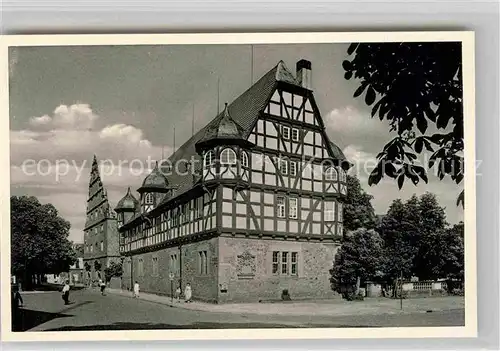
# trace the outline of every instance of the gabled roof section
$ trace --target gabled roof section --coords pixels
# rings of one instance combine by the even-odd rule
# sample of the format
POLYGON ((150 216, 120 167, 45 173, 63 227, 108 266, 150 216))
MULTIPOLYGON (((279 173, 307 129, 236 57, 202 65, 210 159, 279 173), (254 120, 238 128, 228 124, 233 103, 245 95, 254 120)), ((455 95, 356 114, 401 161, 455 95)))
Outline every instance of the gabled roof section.
MULTIPOLYGON (((222 112, 181 146, 169 159, 173 166, 180 160, 191 160, 191 156, 197 160, 201 161, 195 147, 197 142, 202 140, 207 131, 218 125, 226 112, 228 113, 231 118, 241 129, 242 138, 247 139, 260 113, 264 108, 276 88, 279 81, 296 84, 295 80, 290 72, 286 68, 282 60, 277 65, 263 76, 247 90, 228 105, 226 109, 222 112)), ((191 174, 181 175, 173 171, 169 177, 171 185, 177 186, 176 194, 181 194, 193 186, 193 178, 191 174)), ((197 171, 201 168, 201 162, 196 162, 197 171)))
POLYGON ((301 85, 300 83, 288 69, 285 64, 281 59, 276 67, 276 75, 275 77, 276 81, 280 81, 300 86, 301 85))

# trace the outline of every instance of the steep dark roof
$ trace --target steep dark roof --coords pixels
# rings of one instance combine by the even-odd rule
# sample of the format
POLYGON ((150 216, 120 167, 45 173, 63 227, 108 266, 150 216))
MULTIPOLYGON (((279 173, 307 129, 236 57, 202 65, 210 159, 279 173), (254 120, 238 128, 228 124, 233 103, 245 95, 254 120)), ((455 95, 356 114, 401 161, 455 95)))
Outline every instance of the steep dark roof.
MULTIPOLYGON (((281 60, 276 66, 267 73, 247 90, 227 106, 227 110, 232 119, 238 124, 241 129, 241 133, 243 138, 247 139, 252 130, 254 123, 258 119, 260 111, 263 109, 274 91, 279 81, 284 81, 288 83, 297 84, 291 73, 286 68, 281 60)), ((204 137, 207 131, 217 126, 224 115, 224 110, 218 116, 201 129, 181 146, 169 159, 174 168, 179 160, 191 160, 192 157, 197 160, 196 165, 198 171, 201 167, 201 160, 195 149, 195 144, 204 137)), ((180 194, 193 187, 193 178, 191 174, 187 175, 181 175, 176 172, 170 172, 169 179, 172 185, 177 186, 176 194, 180 194)))
MULTIPOLYGON (((287 68, 282 60, 276 66, 269 71, 247 90, 226 107, 228 108, 223 111, 182 145, 168 160, 175 170, 175 166, 179 160, 190 160, 194 157, 195 161, 196 172, 201 169, 201 159, 196 150, 196 144, 200 141, 207 135, 213 135, 213 130, 217 131, 225 115, 228 114, 235 123, 242 138, 247 139, 261 112, 264 108, 271 97, 279 82, 282 82, 299 86, 301 85, 287 68)), ((183 193, 193 187, 194 183, 192 174, 180 174, 177 172, 170 172, 168 177, 170 182, 170 185, 176 187, 176 195, 183 193)), ((336 145, 332 143, 332 148, 336 156, 340 159, 346 159, 342 152, 336 145)), ((165 202, 169 200, 168 196, 164 201, 165 202)))
POLYGON ((156 164, 154 168, 151 172, 144 180, 141 188, 148 189, 169 189, 169 182, 167 178, 163 173, 163 172, 159 170, 157 161, 156 164))
POLYGON ((139 201, 133 196, 129 186, 127 193, 118 203, 115 209, 115 211, 126 210, 136 210, 137 207, 139 203, 139 201))
POLYGON ((220 119, 205 130, 205 135, 197 142, 200 143, 207 142, 213 140, 222 140, 243 139, 244 132, 242 127, 238 125, 238 123, 231 118, 228 107, 226 102, 225 108, 220 119))
POLYGON ((342 150, 334 143, 330 141, 331 148, 333 152, 335 158, 341 160, 346 160, 346 158, 342 150))

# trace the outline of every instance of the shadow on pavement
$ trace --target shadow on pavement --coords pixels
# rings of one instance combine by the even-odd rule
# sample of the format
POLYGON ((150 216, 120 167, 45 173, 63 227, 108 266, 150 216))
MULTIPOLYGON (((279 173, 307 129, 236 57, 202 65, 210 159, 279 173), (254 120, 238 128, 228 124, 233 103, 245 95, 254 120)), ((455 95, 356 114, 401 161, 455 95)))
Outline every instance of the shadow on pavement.
POLYGON ((65 313, 77 307, 91 303, 92 301, 75 302, 74 301, 66 305, 64 309, 58 312, 51 312, 36 310, 25 308, 19 308, 18 313, 13 313, 12 320, 12 332, 20 332, 29 330, 39 325, 50 321, 57 318, 71 317, 73 315, 65 314, 65 313))
POLYGON ((24 309, 19 309, 15 315, 13 315, 12 324, 12 332, 19 332, 26 331, 35 327, 39 325, 47 322, 57 318, 69 317, 70 315, 59 313, 54 313, 34 310, 24 309))
POLYGON ((105 325, 70 326, 61 327, 59 328, 49 329, 46 331, 87 331, 110 330, 142 330, 146 329, 151 330, 180 329, 241 329, 264 328, 299 328, 298 326, 294 326, 278 324, 252 323, 236 323, 198 322, 186 325, 178 325, 159 323, 160 324, 148 323, 142 323, 121 322, 113 324, 105 325))

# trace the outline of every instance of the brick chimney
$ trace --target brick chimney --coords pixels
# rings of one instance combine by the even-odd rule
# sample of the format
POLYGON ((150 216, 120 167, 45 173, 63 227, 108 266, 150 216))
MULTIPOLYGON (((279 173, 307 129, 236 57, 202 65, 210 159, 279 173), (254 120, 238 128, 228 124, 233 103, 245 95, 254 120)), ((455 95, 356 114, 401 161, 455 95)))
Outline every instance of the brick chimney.
POLYGON ((301 86, 309 90, 312 90, 311 77, 312 73, 311 66, 311 62, 307 60, 303 59, 302 59, 296 63, 296 76, 301 86))

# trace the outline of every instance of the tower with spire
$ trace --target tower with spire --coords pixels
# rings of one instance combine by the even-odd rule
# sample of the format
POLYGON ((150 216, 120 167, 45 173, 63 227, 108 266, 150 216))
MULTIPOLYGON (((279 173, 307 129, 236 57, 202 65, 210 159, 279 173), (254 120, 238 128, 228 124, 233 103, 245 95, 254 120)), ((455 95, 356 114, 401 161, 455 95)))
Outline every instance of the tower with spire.
POLYGON ((94 155, 91 168, 88 189, 88 194, 86 210, 86 220, 84 228, 84 280, 85 284, 89 284, 99 279, 105 279, 104 274, 104 270, 114 261, 118 261, 120 256, 119 251, 119 238, 117 228, 117 219, 115 213, 110 206, 109 200, 99 172, 99 167, 96 155, 94 155))

